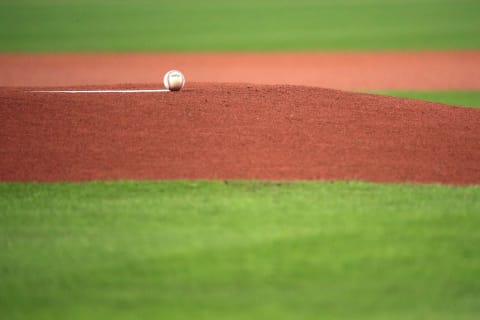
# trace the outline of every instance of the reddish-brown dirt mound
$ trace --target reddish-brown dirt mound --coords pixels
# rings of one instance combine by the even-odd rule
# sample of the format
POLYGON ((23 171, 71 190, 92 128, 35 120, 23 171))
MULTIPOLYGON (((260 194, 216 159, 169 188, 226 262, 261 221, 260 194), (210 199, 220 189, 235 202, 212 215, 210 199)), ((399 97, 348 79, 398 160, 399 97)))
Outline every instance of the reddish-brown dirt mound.
POLYGON ((202 84, 196 83, 177 93, 152 93, 66 94, 28 93, 21 89, 0 89, 0 146, 0 181, 74 181, 116 179, 275 179, 347 179, 392 182, 434 182, 460 184, 480 184, 480 110, 412 100, 307 87, 218 84, 202 84))

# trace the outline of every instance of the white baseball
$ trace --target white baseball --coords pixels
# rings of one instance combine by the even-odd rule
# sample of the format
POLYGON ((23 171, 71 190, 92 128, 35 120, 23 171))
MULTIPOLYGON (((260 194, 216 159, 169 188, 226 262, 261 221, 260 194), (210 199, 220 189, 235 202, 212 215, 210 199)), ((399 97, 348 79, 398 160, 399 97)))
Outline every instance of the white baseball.
POLYGON ((167 89, 171 91, 178 91, 182 89, 185 83, 185 78, 183 74, 179 71, 175 70, 171 70, 166 73, 164 77, 164 84, 167 89))

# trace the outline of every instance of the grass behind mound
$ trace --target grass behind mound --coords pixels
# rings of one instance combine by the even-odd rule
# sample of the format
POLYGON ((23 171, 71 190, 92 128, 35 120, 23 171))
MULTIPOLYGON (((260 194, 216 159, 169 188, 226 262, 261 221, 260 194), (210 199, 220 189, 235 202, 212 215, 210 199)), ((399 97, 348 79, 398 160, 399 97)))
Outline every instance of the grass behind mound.
POLYGON ((282 183, 245 182, 166 181, 162 182, 107 182, 72 184, 0 184, 0 310, 4 319, 264 319, 268 318, 285 319, 478 319, 480 312, 480 255, 478 250, 480 217, 480 186, 460 187, 433 185, 403 185, 343 182, 306 182, 282 183))
POLYGON ((19 51, 156 51, 199 51, 280 50, 348 50, 373 49, 480 49, 480 23, 478 17, 480 2, 476 0, 324 0, 249 0, 245 1, 201 0, 158 1, 154 0, 120 1, 116 0, 21 0, 1 0, 0 5, 0 51, 14 52, 19 51))
POLYGON ((475 107, 480 108, 480 91, 373 91, 374 93, 381 94, 387 94, 393 96, 399 97, 416 99, 444 103, 453 105, 462 106, 475 107))

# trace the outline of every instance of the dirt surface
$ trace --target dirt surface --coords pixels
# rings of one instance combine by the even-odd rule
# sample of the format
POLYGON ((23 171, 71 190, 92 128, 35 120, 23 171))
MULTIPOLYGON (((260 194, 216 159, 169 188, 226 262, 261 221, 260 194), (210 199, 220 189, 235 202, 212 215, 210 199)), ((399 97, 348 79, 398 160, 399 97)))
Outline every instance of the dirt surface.
MULTIPOLYGON (((0 181, 74 181, 120 179, 265 179, 282 180, 313 179, 347 179, 386 182, 406 182, 464 184, 480 184, 480 110, 412 100, 307 87, 191 83, 179 93, 95 94, 70 94, 30 93, 20 89, 0 88, 0 181)), ((109 88, 155 88, 159 85, 122 85, 109 88)))
POLYGON ((30 54, 0 55, 0 86, 65 86, 88 85, 107 85, 123 83, 158 83, 162 81, 163 74, 170 69, 179 69, 184 72, 189 82, 223 82, 269 84, 289 84, 314 86, 341 89, 414 89, 432 90, 437 89, 480 89, 480 51, 466 51, 464 52, 410 52, 316 53, 176 53, 126 54, 30 54))

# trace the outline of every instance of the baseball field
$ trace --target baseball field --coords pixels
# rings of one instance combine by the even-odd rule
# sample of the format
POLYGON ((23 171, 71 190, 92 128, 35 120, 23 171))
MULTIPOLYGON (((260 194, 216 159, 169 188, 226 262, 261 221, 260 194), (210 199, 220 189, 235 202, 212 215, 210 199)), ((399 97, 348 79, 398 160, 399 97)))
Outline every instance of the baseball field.
POLYGON ((480 315, 480 22, 480 2, 472 0, 418 0, 258 1, 182 0, 176 1, 0 0, 0 319, 16 319, 478 319, 480 315), (188 79, 185 88, 178 92, 116 93, 45 93, 52 90, 114 90, 161 89, 165 71, 179 68, 188 79))

